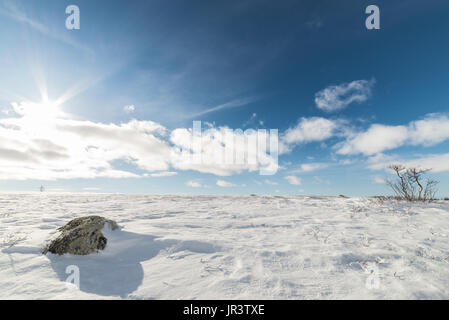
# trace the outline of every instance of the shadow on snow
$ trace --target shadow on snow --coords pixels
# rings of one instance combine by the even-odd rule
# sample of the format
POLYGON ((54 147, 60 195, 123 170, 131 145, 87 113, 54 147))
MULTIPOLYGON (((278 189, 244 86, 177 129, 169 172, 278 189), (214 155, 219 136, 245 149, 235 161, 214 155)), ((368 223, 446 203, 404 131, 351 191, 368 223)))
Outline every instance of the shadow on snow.
POLYGON ((197 241, 163 240, 158 240, 156 236, 146 235, 123 231, 111 231, 107 232, 103 232, 108 240, 107 246, 104 251, 86 256, 46 254, 51 262, 51 266, 57 274, 61 281, 65 281, 69 277, 70 273, 66 273, 66 268, 71 265, 79 267, 80 291, 106 296, 119 296, 123 298, 137 289, 143 281, 144 273, 141 262, 149 260, 158 255, 162 250, 168 250, 173 253, 183 251, 189 251, 195 253, 213 253, 220 250, 220 248, 209 243, 197 241))

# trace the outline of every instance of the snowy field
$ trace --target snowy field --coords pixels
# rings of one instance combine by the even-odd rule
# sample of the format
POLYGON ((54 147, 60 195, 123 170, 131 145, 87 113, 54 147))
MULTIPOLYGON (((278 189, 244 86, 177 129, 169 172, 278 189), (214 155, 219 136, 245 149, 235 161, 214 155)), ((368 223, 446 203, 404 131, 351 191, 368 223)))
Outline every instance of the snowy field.
POLYGON ((54 194, 0 194, 0 299, 449 299, 449 200, 428 204, 413 204, 364 198, 352 198, 288 196, 153 196, 54 194), (124 229, 104 232, 109 240, 105 251, 89 256, 56 255, 39 253, 48 238, 55 237, 56 229, 74 218, 88 215, 100 215, 114 220, 124 229), (77 265, 80 271, 80 290, 66 283, 68 265, 77 265))

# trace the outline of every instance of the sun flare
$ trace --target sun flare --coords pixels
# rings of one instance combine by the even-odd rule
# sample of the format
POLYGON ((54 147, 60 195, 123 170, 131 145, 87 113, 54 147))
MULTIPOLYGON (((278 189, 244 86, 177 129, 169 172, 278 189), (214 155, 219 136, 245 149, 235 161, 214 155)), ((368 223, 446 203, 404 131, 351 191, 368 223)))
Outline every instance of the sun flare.
POLYGON ((26 118, 32 119, 33 121, 40 122, 45 122, 53 120, 57 118, 62 114, 59 105, 51 101, 43 101, 39 103, 31 102, 14 103, 13 106, 16 113, 26 118))

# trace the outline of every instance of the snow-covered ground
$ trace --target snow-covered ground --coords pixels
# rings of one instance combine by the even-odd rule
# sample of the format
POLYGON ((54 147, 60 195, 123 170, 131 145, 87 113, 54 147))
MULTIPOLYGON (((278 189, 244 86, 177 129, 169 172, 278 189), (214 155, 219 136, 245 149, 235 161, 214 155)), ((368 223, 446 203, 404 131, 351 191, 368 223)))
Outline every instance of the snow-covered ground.
POLYGON ((294 196, 160 196, 54 194, 0 194, 0 298, 7 299, 294 299, 449 299, 449 200, 428 204, 412 204, 393 201, 382 202, 377 199, 294 196), (70 256, 41 255, 40 251, 47 239, 55 236, 56 229, 74 218, 87 215, 100 215, 117 221, 124 229, 117 231, 104 231, 109 241, 105 251, 88 256, 70 256), (80 269, 80 290, 66 283, 66 267, 74 264, 80 269))

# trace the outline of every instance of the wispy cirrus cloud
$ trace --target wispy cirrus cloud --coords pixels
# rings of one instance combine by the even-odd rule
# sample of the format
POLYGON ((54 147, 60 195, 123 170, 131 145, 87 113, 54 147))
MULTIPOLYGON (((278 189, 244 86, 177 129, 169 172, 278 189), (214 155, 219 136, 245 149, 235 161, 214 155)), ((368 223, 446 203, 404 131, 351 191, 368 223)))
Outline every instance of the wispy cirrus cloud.
POLYGON ((74 40, 60 32, 55 31, 48 26, 35 19, 31 18, 26 12, 22 10, 14 3, 10 1, 4 1, 0 7, 0 15, 7 17, 16 21, 24 24, 30 27, 40 33, 44 35, 68 45, 72 47, 82 51, 90 56, 94 56, 96 54, 93 50, 74 40))
POLYGON ((375 79, 370 80, 358 80, 347 83, 343 83, 338 85, 332 85, 316 93, 315 98, 315 103, 318 109, 328 112, 332 112, 341 110, 353 103, 361 103, 369 99, 372 93, 372 88, 375 83, 375 79))
POLYGON ((190 118, 195 118, 208 114, 215 112, 224 110, 234 108, 245 106, 254 102, 258 100, 258 98, 254 97, 247 97, 249 98, 236 99, 220 105, 207 109, 197 113, 190 116, 190 118))

